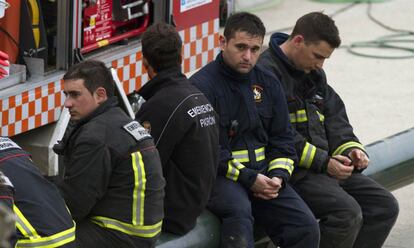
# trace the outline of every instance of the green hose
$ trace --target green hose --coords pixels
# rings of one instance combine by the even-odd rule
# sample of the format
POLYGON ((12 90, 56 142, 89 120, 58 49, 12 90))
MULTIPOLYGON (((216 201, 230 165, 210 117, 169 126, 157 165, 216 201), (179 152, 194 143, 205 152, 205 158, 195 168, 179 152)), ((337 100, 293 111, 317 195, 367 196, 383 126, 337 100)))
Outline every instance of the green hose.
POLYGON ((406 37, 414 37, 412 33, 400 33, 402 34, 397 34, 385 36, 381 37, 376 40, 359 42, 355 42, 351 44, 351 45, 347 47, 348 52, 352 53, 352 54, 364 57, 372 58, 385 59, 403 59, 414 58, 414 47, 409 47, 398 45, 396 44, 413 44, 414 39, 400 39, 406 37), (407 55, 394 56, 392 55, 383 55, 371 54, 362 52, 360 48, 368 48, 381 49, 402 51, 407 53, 407 55))

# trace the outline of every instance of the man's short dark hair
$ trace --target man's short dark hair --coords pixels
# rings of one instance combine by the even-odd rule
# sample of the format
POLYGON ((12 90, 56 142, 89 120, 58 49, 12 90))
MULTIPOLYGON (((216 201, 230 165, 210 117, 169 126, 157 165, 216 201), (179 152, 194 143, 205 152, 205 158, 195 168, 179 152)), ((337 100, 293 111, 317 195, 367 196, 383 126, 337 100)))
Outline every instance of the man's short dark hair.
POLYGON ((227 20, 225 25, 224 32, 224 37, 228 40, 234 37, 236 32, 245 32, 254 37, 258 37, 262 38, 265 36, 266 30, 264 25, 260 18, 253 14, 245 12, 240 12, 231 15, 227 20))
POLYGON ((107 97, 111 97, 114 96, 114 81, 110 71, 103 62, 94 60, 89 60, 74 65, 68 69, 63 78, 63 80, 73 80, 84 79, 84 85, 92 95, 98 87, 103 87, 106 91, 107 97))
POLYGON ((153 69, 158 72, 164 69, 181 65, 181 60, 182 42, 181 38, 175 28, 171 25, 164 23, 156 23, 149 27, 144 33, 142 37, 142 51, 143 55, 153 69))
POLYGON ((341 42, 338 29, 336 26, 334 21, 327 15, 321 12, 312 12, 303 16, 298 19, 292 32, 290 37, 292 38, 297 35, 303 35, 305 42, 314 44, 323 41, 327 42, 332 48, 337 48, 340 46, 341 42))

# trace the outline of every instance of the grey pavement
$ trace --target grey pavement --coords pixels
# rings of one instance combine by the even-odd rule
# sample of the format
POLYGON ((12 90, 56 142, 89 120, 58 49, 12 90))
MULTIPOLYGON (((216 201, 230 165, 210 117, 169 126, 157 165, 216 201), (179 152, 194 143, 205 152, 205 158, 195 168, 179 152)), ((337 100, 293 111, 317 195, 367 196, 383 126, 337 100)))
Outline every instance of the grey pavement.
MULTIPOLYGON (((414 59, 376 59, 357 56, 350 53, 344 48, 338 48, 324 66, 329 82, 342 97, 347 107, 349 117, 357 135, 365 145, 413 127, 414 123, 414 59)), ((331 14, 350 5, 350 2, 334 3, 339 1, 322 2, 306 0, 273 0, 264 8, 251 11, 262 18, 268 31, 272 31, 291 26, 302 15, 311 11, 323 11, 327 14, 331 14)), ((347 46, 354 42, 373 40, 385 35, 393 34, 370 20, 367 15, 368 2, 363 1, 333 16, 339 29, 343 45, 347 46)), ((400 214, 396 224, 384 246, 390 248, 414 248, 414 214, 411 210, 414 206, 414 185, 409 185, 391 192, 397 197, 400 204, 400 214)), ((371 4, 371 12, 373 16, 390 27, 414 30, 414 0, 390 0, 371 4)), ((391 55, 398 56, 411 54, 399 51, 388 51, 372 49, 365 49, 361 51, 379 55, 391 55)), ((413 42, 401 45, 414 47, 413 42)), ((269 42, 267 37, 264 42, 269 42)))

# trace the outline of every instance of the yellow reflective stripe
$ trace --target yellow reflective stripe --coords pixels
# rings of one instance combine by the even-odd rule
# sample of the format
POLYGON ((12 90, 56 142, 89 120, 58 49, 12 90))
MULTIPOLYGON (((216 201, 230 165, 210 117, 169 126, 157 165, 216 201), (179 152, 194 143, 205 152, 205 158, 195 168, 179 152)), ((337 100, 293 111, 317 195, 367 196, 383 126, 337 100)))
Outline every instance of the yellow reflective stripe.
POLYGON ((276 169, 283 169, 287 170, 290 175, 292 174, 294 168, 293 165, 294 161, 288 158, 279 158, 272 160, 269 164, 268 172, 269 171, 276 169))
POLYGON ((240 174, 239 169, 238 169, 232 165, 232 160, 229 160, 228 163, 228 167, 226 175, 227 178, 231 180, 236 181, 238 180, 239 172, 240 174))
POLYGON ((307 121, 307 117, 306 110, 302 109, 303 110, 298 110, 296 113, 297 122, 305 122, 307 121))
POLYGON ((296 123, 297 122, 296 115, 295 113, 289 113, 290 122, 292 123, 296 123))
POLYGON ((300 109, 302 110, 297 110, 296 113, 289 113, 289 115, 291 123, 302 122, 306 122, 308 120, 307 117, 306 110, 304 109, 300 109))
POLYGON ((116 230, 126 234, 145 238, 149 238, 154 237, 160 233, 162 225, 162 221, 152 225, 134 225, 126 223, 113 219, 105 217, 99 216, 95 216, 91 218, 91 221, 98 225, 102 227, 116 230))
POLYGON ((322 114, 318 111, 316 111, 318 115, 321 122, 324 122, 325 118, 323 114, 322 114))
POLYGON ((249 162, 248 150, 247 152, 247 150, 242 150, 238 151, 232 151, 232 155, 234 159, 236 159, 240 162, 249 162))
POLYGON ((131 154, 132 158, 132 164, 134 175, 134 183, 133 198, 132 221, 132 225, 143 225, 144 221, 144 204, 145 200, 146 180, 146 175, 141 153, 140 152, 136 152, 131 154))
POLYGON ((304 149, 303 149, 299 163, 299 166, 308 169, 312 164, 316 151, 316 147, 311 144, 307 142, 306 143, 304 149))
POLYGON ((255 150, 256 161, 260 161, 265 159, 265 148, 263 147, 255 150))
POLYGON ((15 205, 13 205, 13 209, 15 214, 16 214, 17 218, 16 222, 16 226, 23 236, 27 238, 35 238, 40 237, 34 228, 24 216, 17 206, 15 205))
MULTIPOLYGON (((232 151, 232 154, 233 158, 242 163, 250 161, 248 153, 248 150, 240 150, 236 151, 232 151)), ((255 154, 256 160, 257 162, 265 159, 265 149, 264 147, 260 147, 262 148, 255 149, 255 154)))
POLYGON ((18 240, 15 247, 18 248, 34 247, 41 248, 52 248, 59 247, 74 241, 75 239, 75 233, 76 225, 74 221, 74 226, 71 228, 53 235, 47 237, 31 238, 33 239, 23 240, 18 240))
POLYGON ((230 161, 229 161, 233 167, 235 167, 239 170, 243 169, 244 168, 246 167, 238 161, 239 160, 234 159, 230 161))
POLYGON ((354 141, 349 141, 351 142, 347 142, 338 147, 332 154, 333 156, 342 154, 345 150, 353 147, 358 148, 364 151, 365 151, 365 149, 362 144, 359 143, 354 141))

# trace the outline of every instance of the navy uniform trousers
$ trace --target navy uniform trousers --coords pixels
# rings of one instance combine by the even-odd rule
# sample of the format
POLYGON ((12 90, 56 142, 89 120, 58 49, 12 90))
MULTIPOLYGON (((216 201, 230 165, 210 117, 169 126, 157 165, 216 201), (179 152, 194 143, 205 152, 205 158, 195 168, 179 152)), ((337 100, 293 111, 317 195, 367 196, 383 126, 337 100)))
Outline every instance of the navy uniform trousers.
POLYGON ((235 248, 254 247, 253 226, 255 221, 261 226, 263 226, 267 234, 275 244, 283 248, 317 248, 319 243, 319 226, 313 214, 304 202, 288 183, 279 193, 277 198, 269 200, 262 200, 255 197, 249 193, 249 191, 240 184, 232 181, 222 176, 218 176, 215 183, 208 207, 208 208, 222 220, 220 244, 220 248, 235 248))
POLYGON ((305 201, 319 220, 321 236, 320 248, 380 248, 386 239, 397 218, 399 210, 397 201, 392 194, 370 178, 360 173, 355 173, 345 180, 338 180, 323 174, 308 172, 306 176, 293 184, 293 186, 305 201))

